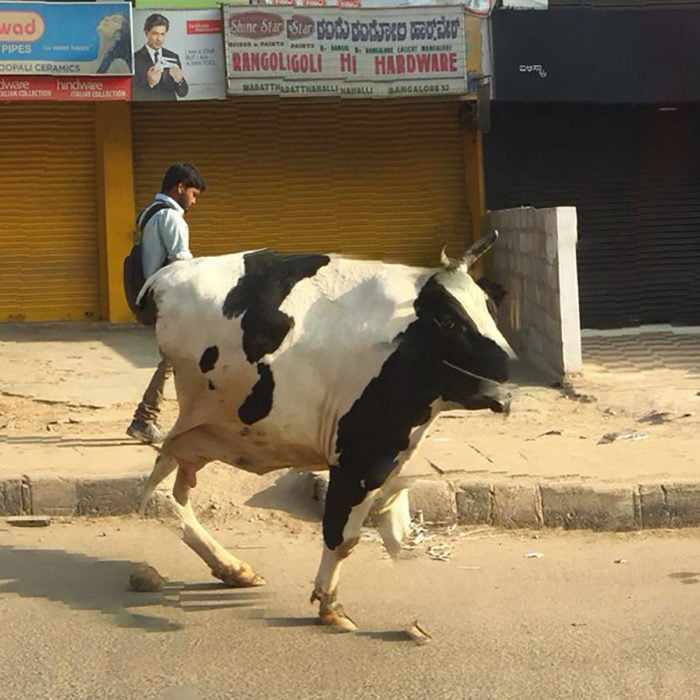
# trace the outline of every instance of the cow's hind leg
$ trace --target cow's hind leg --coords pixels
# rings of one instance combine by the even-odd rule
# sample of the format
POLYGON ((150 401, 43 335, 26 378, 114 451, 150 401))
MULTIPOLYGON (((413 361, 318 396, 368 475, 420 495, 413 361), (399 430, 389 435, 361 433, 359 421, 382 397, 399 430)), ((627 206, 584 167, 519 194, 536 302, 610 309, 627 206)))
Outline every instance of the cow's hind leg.
MULTIPOLYGON (((377 529, 390 556, 394 558, 399 556, 403 540, 410 534, 411 526, 408 492, 408 488, 399 488, 382 497, 382 501, 376 511, 377 529)), ((386 492, 386 487, 382 490, 386 492)))
POLYGON ((197 470, 197 465, 180 462, 173 490, 173 506, 182 524, 182 537, 184 542, 199 556, 207 563, 211 570, 212 575, 232 587, 250 587, 264 585, 266 581, 254 571, 250 565, 236 558, 218 543, 199 522, 196 517, 189 499, 190 484, 194 482, 194 475, 197 470))
POLYGON ((158 455, 152 471, 145 483, 139 510, 140 515, 144 515, 149 502, 159 484, 176 469, 178 465, 175 458, 166 453, 162 452, 158 455))
POLYGON ((342 541, 335 547, 329 547, 327 532, 332 526, 328 525, 328 512, 334 513, 334 517, 343 514, 336 509, 340 504, 336 503, 330 488, 326 502, 324 520, 324 536, 325 542, 322 556, 310 602, 320 601, 319 615, 322 623, 334 627, 340 631, 355 631, 357 627, 350 617, 346 615, 341 604, 337 600, 341 565, 344 559, 348 557, 358 543, 362 526, 369 512, 378 490, 369 491, 361 502, 349 509, 349 515, 342 530, 342 541))

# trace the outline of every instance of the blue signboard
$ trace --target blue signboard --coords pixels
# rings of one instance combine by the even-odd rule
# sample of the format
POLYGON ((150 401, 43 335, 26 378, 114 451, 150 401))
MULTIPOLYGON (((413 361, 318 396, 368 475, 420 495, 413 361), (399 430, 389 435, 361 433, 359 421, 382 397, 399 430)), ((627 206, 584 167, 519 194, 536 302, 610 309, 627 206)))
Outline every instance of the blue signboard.
POLYGON ((105 3, 101 2, 71 3, 33 2, 0 2, 0 73, 8 75, 30 74, 69 75, 132 75, 132 50, 131 5, 126 2, 105 3))

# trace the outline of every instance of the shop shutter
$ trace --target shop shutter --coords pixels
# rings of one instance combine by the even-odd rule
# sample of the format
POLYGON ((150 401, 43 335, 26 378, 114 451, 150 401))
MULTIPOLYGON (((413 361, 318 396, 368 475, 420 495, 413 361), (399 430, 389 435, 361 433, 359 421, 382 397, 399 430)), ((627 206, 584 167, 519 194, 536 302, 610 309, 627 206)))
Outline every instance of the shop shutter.
POLYGON ((51 102, 47 103, 5 103, 0 106, 0 143, 4 165, 0 179, 0 268, 0 321, 35 321, 77 319, 97 319, 99 310, 97 211, 95 175, 95 133, 92 104, 51 102))
POLYGON ((662 111, 653 106, 540 105, 495 105, 491 131, 485 141, 487 206, 494 209, 525 205, 540 207, 571 205, 578 207, 578 264, 581 320, 583 328, 616 328, 659 323, 700 324, 700 161, 696 155, 700 150, 700 110, 695 104, 662 111))
POLYGON ((323 251, 416 264, 436 265, 444 243, 456 254, 471 239, 466 194, 463 136, 458 123, 458 102, 326 101, 261 99, 212 102, 134 103, 132 120, 136 198, 137 209, 145 205, 157 190, 165 167, 172 161, 193 161, 207 178, 207 190, 188 217, 194 255, 210 255, 266 247, 284 251, 323 251))

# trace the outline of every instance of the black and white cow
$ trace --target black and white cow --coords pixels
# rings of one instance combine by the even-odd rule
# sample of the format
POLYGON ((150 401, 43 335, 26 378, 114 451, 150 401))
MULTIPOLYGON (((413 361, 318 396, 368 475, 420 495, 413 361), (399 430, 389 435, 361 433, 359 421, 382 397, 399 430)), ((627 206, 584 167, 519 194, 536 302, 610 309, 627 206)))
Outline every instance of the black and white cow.
POLYGON ((487 309, 487 296, 468 273, 469 264, 495 240, 495 235, 474 245, 459 261, 443 257, 442 268, 431 269, 317 254, 284 255, 264 250, 177 262, 162 269, 148 281, 141 295, 152 295, 158 310, 157 339, 162 354, 173 366, 180 415, 166 439, 147 483, 144 506, 159 483, 176 468, 173 504, 183 524, 183 540, 209 565, 214 576, 232 586, 257 586, 265 581, 247 564, 223 549, 197 521, 187 496, 196 483, 196 472, 214 459, 259 474, 282 468, 331 470, 323 519, 324 548, 311 600, 319 600, 321 621, 345 629, 355 629, 336 599, 340 565, 358 542, 360 529, 374 501, 378 499, 379 530, 389 553, 396 554, 410 526, 406 486, 398 475, 437 412, 452 407, 507 409, 501 385, 508 377, 508 360, 514 356, 487 309))

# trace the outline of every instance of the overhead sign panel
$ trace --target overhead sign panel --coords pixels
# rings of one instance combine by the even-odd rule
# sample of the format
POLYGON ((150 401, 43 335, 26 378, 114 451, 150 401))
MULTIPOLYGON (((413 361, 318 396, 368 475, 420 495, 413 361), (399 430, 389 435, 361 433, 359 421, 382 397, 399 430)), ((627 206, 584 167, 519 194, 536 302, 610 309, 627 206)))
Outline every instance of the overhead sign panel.
MULTIPOLYGON (((458 5, 468 14, 478 17, 488 17, 492 11, 496 0, 253 0, 250 4, 259 5, 314 7, 364 8, 368 7, 381 8, 390 8, 431 5, 435 6, 450 5, 458 5)), ((519 0, 523 2, 542 2, 546 4, 546 0, 519 0)))
POLYGON ((700 34, 700 8, 653 9, 644 7, 639 9, 565 8, 543 12, 499 9, 491 18, 495 64, 495 99, 514 101, 628 103, 648 103, 670 101, 697 101, 700 97, 696 66, 700 68, 696 43, 700 34))
POLYGON ((0 100, 19 101, 124 101, 129 99, 131 94, 131 77, 113 77, 55 76, 33 75, 9 76, 2 75, 0 79, 0 100))
POLYGON ((124 2, 109 3, 101 2, 78 3, 50 2, 42 3, 28 2, 0 2, 0 73, 7 75, 130 75, 132 71, 131 4, 124 2))
POLYGON ((226 99, 222 19, 220 9, 160 10, 134 10, 134 73, 132 95, 133 101, 226 99))
POLYGON ((373 98, 424 96, 441 96, 466 93, 466 52, 463 9, 459 7, 420 7, 385 9, 356 9, 297 7, 246 8, 224 5, 223 10, 228 94, 236 95, 327 96, 373 98))

